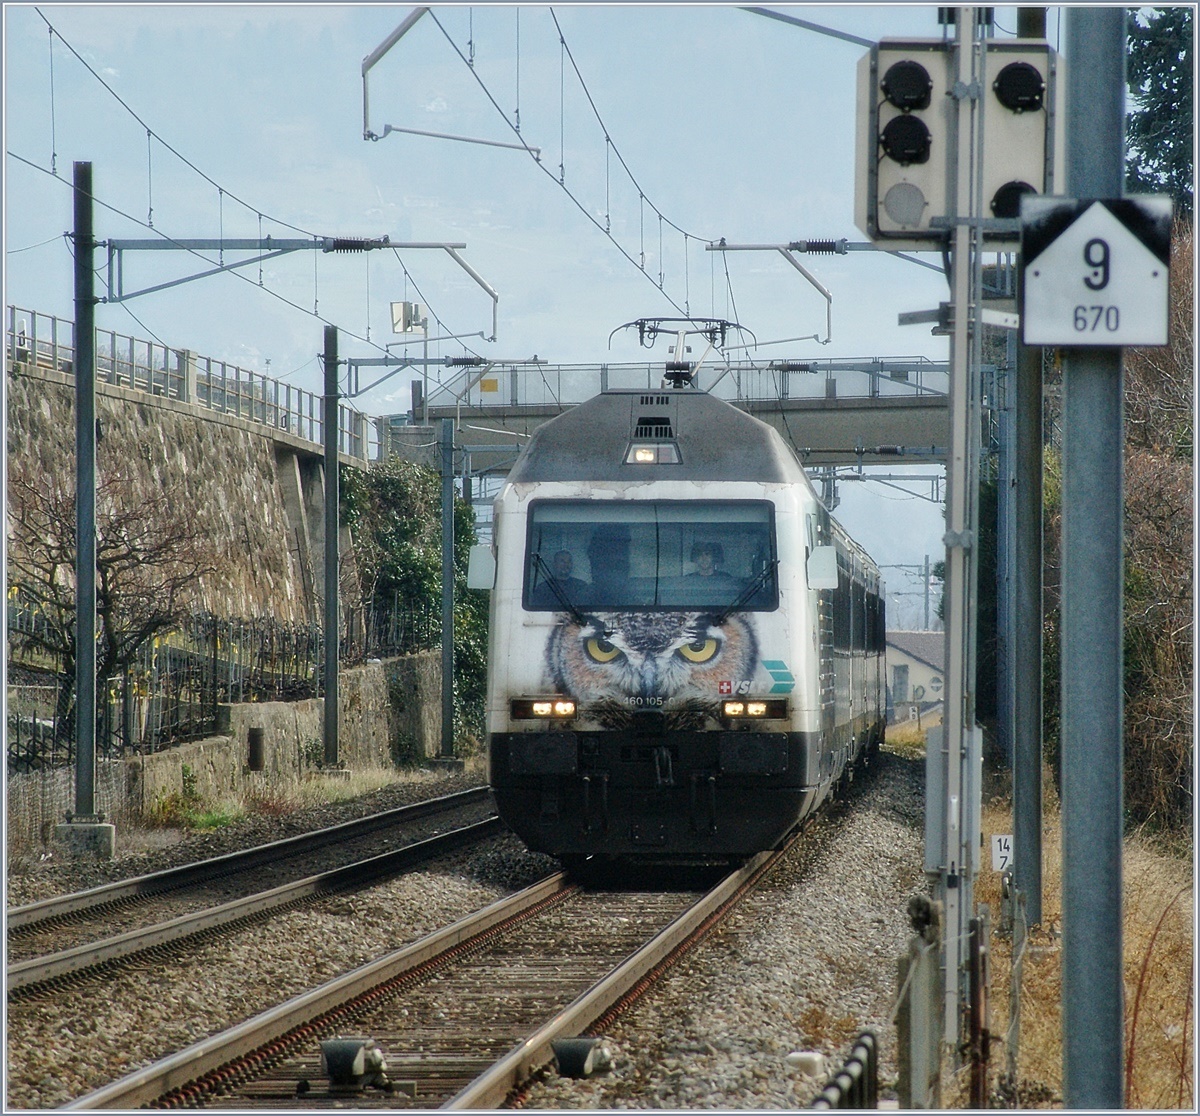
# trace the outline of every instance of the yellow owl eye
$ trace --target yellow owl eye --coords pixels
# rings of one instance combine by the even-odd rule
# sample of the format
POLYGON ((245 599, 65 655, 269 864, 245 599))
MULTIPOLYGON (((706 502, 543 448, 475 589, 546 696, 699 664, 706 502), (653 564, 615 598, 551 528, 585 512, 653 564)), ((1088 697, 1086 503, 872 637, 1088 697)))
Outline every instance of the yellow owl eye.
POLYGON ((607 640, 593 637, 586 641, 585 648, 588 655, 595 661, 601 663, 607 663, 612 661, 622 653, 607 640))
POLYGON ((679 648, 679 653, 687 660, 694 663, 703 663, 712 659, 718 650, 718 643, 716 639, 709 638, 704 640, 697 640, 679 648))

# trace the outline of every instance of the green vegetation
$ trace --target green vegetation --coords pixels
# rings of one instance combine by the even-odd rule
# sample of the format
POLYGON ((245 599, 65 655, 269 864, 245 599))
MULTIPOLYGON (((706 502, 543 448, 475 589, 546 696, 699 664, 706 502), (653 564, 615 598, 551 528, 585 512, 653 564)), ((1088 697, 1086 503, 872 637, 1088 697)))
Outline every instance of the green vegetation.
MULTIPOLYGON (((441 479, 433 469, 394 458, 365 470, 343 468, 341 481, 342 517, 354 534, 363 598, 368 609, 378 617, 398 607, 441 618, 441 479)), ((469 753, 482 733, 487 661, 488 593, 466 589, 466 574, 469 551, 477 539, 473 509, 456 494, 454 538, 454 629, 456 746, 469 753)))
POLYGON ((1127 118, 1127 171, 1126 188, 1129 193, 1168 193, 1175 199, 1177 213, 1190 220, 1194 203, 1192 152, 1194 113, 1193 109, 1192 6, 1183 5, 1169 8, 1130 8, 1127 17, 1128 50, 1127 65, 1131 109, 1127 118))

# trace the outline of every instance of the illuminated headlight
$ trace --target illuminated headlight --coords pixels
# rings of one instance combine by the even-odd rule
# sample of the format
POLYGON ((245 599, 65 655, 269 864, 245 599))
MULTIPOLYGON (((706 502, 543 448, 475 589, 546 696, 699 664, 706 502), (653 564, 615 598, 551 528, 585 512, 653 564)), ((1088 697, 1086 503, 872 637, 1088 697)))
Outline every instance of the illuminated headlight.
POLYGON ((625 458, 625 464, 680 464, 680 457, 677 445, 673 442, 662 442, 660 443, 635 443, 630 445, 625 458))
POLYGON ((787 703, 783 700, 727 700, 722 703, 722 716, 727 719, 741 719, 745 718, 762 719, 781 719, 787 717, 787 703))
POLYGON ((535 699, 515 699, 511 701, 510 710, 513 719, 569 719, 576 716, 577 706, 574 700, 562 698, 539 698, 535 699))

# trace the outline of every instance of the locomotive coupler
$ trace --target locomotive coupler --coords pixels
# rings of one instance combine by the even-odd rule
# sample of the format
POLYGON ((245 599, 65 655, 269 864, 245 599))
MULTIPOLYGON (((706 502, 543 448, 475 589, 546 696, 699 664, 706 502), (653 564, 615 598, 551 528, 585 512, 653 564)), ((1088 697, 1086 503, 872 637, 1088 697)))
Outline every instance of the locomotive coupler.
POLYGON ((716 833, 716 776, 699 772, 693 772, 691 777, 689 821, 692 832, 696 832, 700 829, 697 817, 699 801, 699 785, 706 781, 708 793, 708 815, 707 831, 710 835, 716 833))
POLYGON ((592 782, 593 778, 599 782, 600 788, 602 832, 607 833, 609 829, 608 790, 608 773, 601 773, 595 776, 589 775, 582 776, 583 792, 583 831, 590 834, 592 830, 592 823, 591 819, 592 811, 592 782))
POLYGON ((659 787, 675 785, 673 770, 673 764, 670 750, 666 745, 654 748, 654 756, 656 783, 659 787))

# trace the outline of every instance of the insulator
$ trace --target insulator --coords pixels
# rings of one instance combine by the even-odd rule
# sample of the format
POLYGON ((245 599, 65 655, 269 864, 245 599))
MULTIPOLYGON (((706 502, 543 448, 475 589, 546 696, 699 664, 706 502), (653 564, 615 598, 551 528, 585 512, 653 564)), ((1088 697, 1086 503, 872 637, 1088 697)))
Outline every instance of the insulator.
POLYGON ((806 249, 809 254, 844 254, 846 249, 843 241, 825 240, 810 240, 806 242, 806 249))
POLYGON ((369 246, 367 238, 333 238, 330 250, 334 252, 357 252, 366 251, 369 246))

